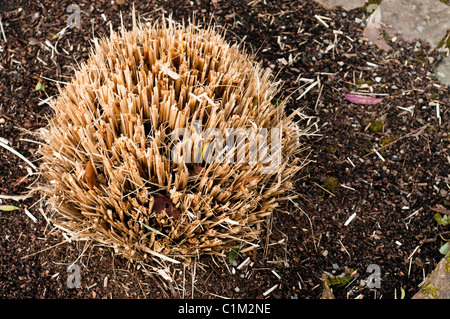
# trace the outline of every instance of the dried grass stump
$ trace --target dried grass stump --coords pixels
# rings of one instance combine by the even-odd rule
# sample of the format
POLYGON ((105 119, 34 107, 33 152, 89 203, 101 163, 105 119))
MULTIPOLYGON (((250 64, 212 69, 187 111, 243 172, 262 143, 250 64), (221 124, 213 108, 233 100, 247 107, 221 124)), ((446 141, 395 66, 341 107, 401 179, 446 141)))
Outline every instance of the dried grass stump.
MULTIPOLYGON (((126 257, 135 260, 178 263, 200 254, 227 255, 231 249, 243 243, 250 249, 258 246, 265 222, 281 200, 280 196, 292 187, 292 181, 304 163, 296 154, 300 147, 299 137, 306 133, 284 111, 285 101, 273 103, 279 88, 273 81, 273 75, 237 46, 230 46, 214 28, 200 29, 192 25, 180 25, 168 19, 150 25, 137 23, 134 18, 131 32, 122 28, 120 33, 111 32, 110 38, 95 39, 90 58, 79 69, 71 82, 63 88, 52 106, 54 112, 44 133, 45 145, 41 148, 42 162, 41 168, 46 182, 40 187, 55 213, 52 221, 74 240, 91 239, 112 247, 126 257), (248 142, 257 142, 258 151, 263 152, 263 137, 256 128, 277 132, 280 161, 272 165, 273 172, 265 173, 266 164, 259 160, 255 162, 248 142), (216 139, 203 135, 208 128, 228 139, 227 130, 240 128, 247 132, 258 132, 247 137, 246 141, 221 148, 216 139), (221 161, 208 161, 214 155, 223 155, 221 161), (185 134, 174 139, 174 132, 182 129, 185 134), (242 155, 238 163, 236 154, 242 155)), ((269 136, 266 150, 275 145, 269 136)))

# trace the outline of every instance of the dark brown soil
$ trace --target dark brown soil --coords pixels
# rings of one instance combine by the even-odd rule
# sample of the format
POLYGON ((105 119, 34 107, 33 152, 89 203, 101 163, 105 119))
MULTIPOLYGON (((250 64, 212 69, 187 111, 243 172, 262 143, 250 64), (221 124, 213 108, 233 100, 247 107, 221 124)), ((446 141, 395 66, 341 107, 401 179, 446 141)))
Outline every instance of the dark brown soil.
MULTIPOLYGON (((418 286, 441 259, 439 249, 444 243, 446 229, 436 224, 431 208, 437 204, 449 207, 450 165, 449 89, 436 82, 432 74, 440 56, 424 44, 389 43, 396 49, 387 55, 361 37, 363 25, 354 18, 364 19, 364 11, 327 11, 309 1, 280 1, 195 0, 191 1, 136 1, 136 10, 148 21, 171 13, 178 22, 195 14, 198 24, 207 24, 214 14, 213 22, 228 29, 226 36, 231 43, 244 43, 247 50, 251 51, 284 82, 284 97, 293 94, 287 112, 297 108, 317 120, 318 135, 304 138, 312 161, 301 174, 294 190, 300 197, 282 206, 287 213, 277 212, 272 221, 266 250, 261 249, 236 257, 237 266, 250 256, 251 262, 239 270, 228 261, 201 257, 192 268, 182 267, 172 271, 174 282, 170 283, 156 275, 150 275, 106 248, 82 242, 68 244, 57 229, 46 223, 38 195, 23 201, 2 200, 1 204, 19 206, 17 211, 0 211, 0 298, 265 298, 264 292, 278 284, 267 298, 319 298, 323 290, 321 278, 324 271, 338 275, 350 268, 355 273, 351 280, 332 286, 336 298, 399 298, 403 288, 408 299, 418 291, 418 286), (368 87, 385 98, 380 105, 355 105, 346 100, 343 95, 352 91, 369 91, 368 87), (381 287, 370 289, 363 282, 369 275, 367 269, 373 263, 381 269, 381 287), (81 267, 81 289, 69 289, 67 267, 73 263, 81 267), (311 82, 303 79, 321 82, 297 100, 311 82), (24 212, 25 207, 39 220, 35 224, 24 212), (314 16, 324 16, 328 28, 314 16), (371 150, 389 144, 379 151, 380 157, 371 150), (436 115, 436 102, 440 107, 440 122, 436 115), (345 227, 346 222, 354 212, 357 216, 345 227), (384 124, 378 131, 376 119, 384 124)), ((60 36, 71 12, 65 11, 73 1, 11 1, 0 3, 2 23, 7 42, 0 36, 0 137, 7 139, 11 147, 37 164, 35 137, 27 132, 46 126, 46 116, 52 114, 48 106, 39 102, 57 94, 57 81, 68 82, 74 73, 73 67, 87 59, 91 37, 109 34, 109 22, 116 30, 120 25, 120 11, 125 25, 129 27, 132 4, 120 5, 107 0, 76 1, 81 10, 81 28, 69 28, 60 36), (38 82, 45 84, 45 91, 35 90, 38 82), (46 42, 57 48, 54 53, 46 42)), ((29 173, 25 161, 0 147, 0 195, 21 195, 39 176, 29 173)))

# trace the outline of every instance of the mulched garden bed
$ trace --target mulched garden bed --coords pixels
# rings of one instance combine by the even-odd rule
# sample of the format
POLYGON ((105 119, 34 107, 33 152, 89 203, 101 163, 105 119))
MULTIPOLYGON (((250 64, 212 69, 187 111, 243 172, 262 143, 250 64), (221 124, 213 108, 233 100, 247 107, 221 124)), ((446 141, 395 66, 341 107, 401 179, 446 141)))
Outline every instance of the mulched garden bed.
MULTIPOLYGON (((65 242, 59 231, 45 221, 38 194, 19 202, 3 199, 1 203, 21 207, 13 212, 0 211, 0 297, 5 298, 190 298, 319 298, 322 293, 324 272, 337 276, 347 271, 354 276, 330 281, 336 298, 399 298, 403 289, 406 298, 412 297, 425 277, 443 257, 438 250, 444 243, 446 229, 438 225, 433 218, 435 205, 449 208, 450 162, 449 88, 439 84, 432 74, 440 55, 423 43, 389 42, 395 50, 387 55, 362 38, 364 11, 328 11, 309 1, 213 1, 155 1, 135 4, 137 12, 148 21, 169 14, 177 21, 188 20, 194 13, 198 24, 208 25, 212 17, 215 23, 228 29, 226 36, 231 43, 242 43, 284 82, 282 98, 291 95, 288 112, 300 107, 310 118, 318 134, 304 138, 311 163, 299 174, 294 195, 300 196, 280 208, 286 212, 276 212, 270 225, 270 236, 264 248, 236 256, 234 266, 228 259, 220 260, 202 256, 192 267, 180 267, 173 270, 171 284, 158 276, 144 272, 143 266, 128 262, 107 248, 81 242, 73 243, 65 242), (377 105, 356 105, 343 97, 350 92, 372 93, 384 100, 377 105), (81 289, 69 289, 67 267, 73 263, 81 266, 81 289), (367 288, 368 267, 372 264, 380 267, 381 288, 367 288), (39 220, 35 224, 24 212, 25 207, 39 220), (249 256, 251 261, 239 267, 249 256)), ((7 139, 11 147, 37 164, 35 137, 30 133, 46 125, 46 117, 52 112, 44 100, 57 94, 57 82, 69 82, 77 63, 82 63, 88 56, 91 37, 109 35, 110 22, 117 31, 122 11, 125 26, 130 25, 132 4, 119 5, 110 1, 76 1, 81 10, 80 28, 65 29, 70 12, 65 11, 73 1, 12 1, 0 4, 2 23, 7 42, 0 36, 0 137, 7 139)), ((7 150, 0 148, 0 195, 22 195, 39 177, 30 173, 25 162, 7 150)))

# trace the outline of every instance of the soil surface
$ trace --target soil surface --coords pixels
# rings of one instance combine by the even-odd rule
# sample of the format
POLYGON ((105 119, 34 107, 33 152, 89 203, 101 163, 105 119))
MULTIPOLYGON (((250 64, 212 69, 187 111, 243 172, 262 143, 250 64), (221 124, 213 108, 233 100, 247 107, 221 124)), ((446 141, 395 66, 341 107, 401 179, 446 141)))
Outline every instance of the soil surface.
MULTIPOLYGON (((433 73, 440 54, 421 42, 410 44, 387 40, 394 50, 386 54, 362 37, 366 12, 360 8, 349 12, 341 10, 328 11, 310 1, 223 0, 193 1, 145 1, 134 3, 143 20, 151 21, 165 14, 178 21, 187 20, 194 15, 198 24, 206 25, 211 21, 228 30, 226 36, 230 43, 241 43, 284 82, 282 98, 290 96, 287 113, 300 107, 312 120, 299 122, 318 130, 316 135, 303 137, 311 163, 299 174, 294 194, 299 196, 284 204, 271 220, 268 240, 263 240, 262 248, 236 257, 234 266, 227 258, 200 257, 191 267, 172 268, 173 282, 168 282, 142 265, 126 261, 108 248, 85 242, 66 242, 59 229, 46 222, 39 193, 25 200, 1 199, 1 205, 16 205, 20 209, 13 211, 0 211, 0 298, 235 298, 321 298, 324 275, 336 298, 400 298, 402 293, 409 299, 419 290, 419 285, 443 257, 438 250, 449 237, 448 228, 438 225, 433 217, 437 206, 449 210, 450 160, 449 89, 435 80, 433 73), (352 92, 384 98, 381 103, 370 105, 353 104, 343 96, 352 92), (72 263, 80 266, 81 288, 71 288, 66 284, 71 274, 67 269, 72 263), (379 269, 380 285, 374 287, 369 279, 371 264, 379 269), (35 223, 25 212, 25 208, 38 219, 35 223), (352 275, 339 278, 344 272, 352 275), (249 257, 249 262, 239 267, 249 257)), ((121 24, 121 11, 124 26, 130 26, 132 4, 101 0, 93 1, 26 1, 13 0, 0 3, 2 31, 0 37, 0 135, 15 150, 38 165, 36 136, 30 133, 44 127, 51 112, 46 100, 58 94, 57 86, 69 82, 76 66, 87 60, 92 37, 109 35, 110 23, 116 31, 121 24), (68 20, 77 8, 67 8, 75 2, 80 10, 80 27, 66 28, 68 20)), ((0 147, 0 195, 23 195, 40 178, 21 158, 0 147)))

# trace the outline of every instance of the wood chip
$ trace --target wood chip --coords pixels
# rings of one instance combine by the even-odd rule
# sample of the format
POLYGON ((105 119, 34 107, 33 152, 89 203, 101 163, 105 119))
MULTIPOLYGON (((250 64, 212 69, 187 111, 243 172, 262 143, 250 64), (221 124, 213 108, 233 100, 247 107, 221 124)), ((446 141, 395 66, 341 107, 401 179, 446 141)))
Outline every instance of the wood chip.
POLYGON ((356 212, 354 213, 348 218, 344 224, 344 226, 348 226, 356 216, 357 215, 356 212))
POLYGON ((278 286, 278 284, 275 285, 269 289, 264 292, 263 295, 263 296, 267 296, 275 290, 278 286))

